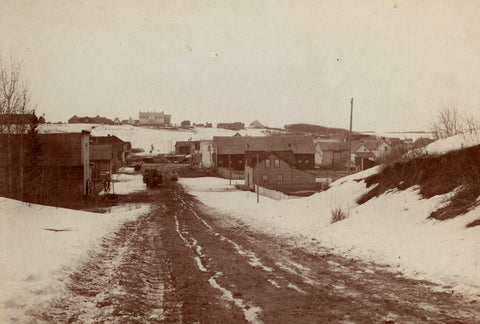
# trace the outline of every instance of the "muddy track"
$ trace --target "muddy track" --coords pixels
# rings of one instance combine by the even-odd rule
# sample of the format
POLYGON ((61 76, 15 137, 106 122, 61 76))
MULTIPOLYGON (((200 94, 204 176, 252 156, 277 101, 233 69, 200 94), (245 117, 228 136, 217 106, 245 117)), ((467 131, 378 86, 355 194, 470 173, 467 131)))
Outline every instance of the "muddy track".
POLYGON ((179 184, 172 184, 148 193, 153 206, 150 213, 132 222, 125 223, 119 231, 104 238, 103 242, 68 280, 64 293, 36 315, 38 321, 70 323, 237 323, 253 322, 278 323, 478 323, 480 318, 480 304, 446 292, 438 292, 435 285, 428 282, 412 280, 373 264, 368 264, 341 257, 317 245, 314 253, 298 248, 287 239, 268 236, 246 227, 227 215, 219 214, 207 208, 185 192, 179 184))

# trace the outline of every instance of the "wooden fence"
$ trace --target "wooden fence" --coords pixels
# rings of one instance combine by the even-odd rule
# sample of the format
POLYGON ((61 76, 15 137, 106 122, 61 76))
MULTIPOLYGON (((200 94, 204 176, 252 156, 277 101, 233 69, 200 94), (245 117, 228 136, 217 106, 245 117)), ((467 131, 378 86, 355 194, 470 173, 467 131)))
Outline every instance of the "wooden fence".
POLYGON ((282 200, 289 199, 300 198, 295 196, 290 196, 279 191, 274 190, 272 189, 268 189, 260 186, 258 187, 259 193, 260 195, 268 197, 275 200, 282 200))

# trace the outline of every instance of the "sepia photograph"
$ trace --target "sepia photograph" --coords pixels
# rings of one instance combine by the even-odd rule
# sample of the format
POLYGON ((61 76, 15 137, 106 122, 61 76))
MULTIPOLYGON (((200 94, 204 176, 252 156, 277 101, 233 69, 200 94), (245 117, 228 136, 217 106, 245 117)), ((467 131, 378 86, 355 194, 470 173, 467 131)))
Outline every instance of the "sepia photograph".
POLYGON ((263 0, 203 0, 0 0, 0 323, 342 323, 480 323, 480 0, 263 0))

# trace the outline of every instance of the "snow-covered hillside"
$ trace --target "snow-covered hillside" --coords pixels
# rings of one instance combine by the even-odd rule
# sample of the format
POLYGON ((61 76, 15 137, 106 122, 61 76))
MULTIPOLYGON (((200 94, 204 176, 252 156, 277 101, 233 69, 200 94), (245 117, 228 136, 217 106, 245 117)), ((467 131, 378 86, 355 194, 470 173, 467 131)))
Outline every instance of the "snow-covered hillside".
POLYGON ((480 134, 461 134, 436 141, 431 143, 422 149, 424 153, 433 154, 442 154, 454 150, 470 147, 480 144, 480 134))
MULTIPOLYGON (((340 253, 368 261, 386 264, 394 271, 401 271, 412 277, 431 280, 440 283, 447 289, 452 289, 479 298, 480 292, 480 225, 468 228, 465 226, 480 218, 480 207, 478 206, 465 214, 448 220, 440 221, 428 218, 431 213, 444 206, 454 192, 444 194, 425 199, 419 194, 419 186, 414 186, 402 191, 390 190, 379 196, 371 199, 359 206, 356 200, 369 191, 364 180, 368 176, 379 172, 380 168, 376 167, 338 180, 331 185, 330 189, 306 198, 278 201, 261 196, 259 205, 253 192, 235 191, 233 187, 228 185, 228 180, 214 178, 180 179, 182 184, 208 206, 212 207, 231 217, 235 218, 257 230, 284 237, 314 251, 316 246, 330 247, 340 253), (333 210, 340 210, 347 216, 344 220, 332 223, 332 214, 333 210)), ((444 152, 480 143, 480 138, 468 136, 438 141, 429 147, 430 151, 444 152)))
MULTIPOLYGON (((114 135, 125 141, 131 142, 133 148, 141 148, 146 152, 150 152, 153 146, 153 153, 167 153, 175 150, 175 141, 200 140, 210 140, 215 136, 233 136, 238 132, 226 129, 208 128, 178 129, 174 130, 166 129, 158 129, 143 127, 137 127, 126 125, 104 125, 82 124, 43 124, 38 126, 41 133, 48 133, 79 132, 82 130, 89 130, 93 136, 101 136, 114 135)), ((247 129, 237 131, 243 136, 262 136, 269 135, 270 131, 266 129, 247 129)))

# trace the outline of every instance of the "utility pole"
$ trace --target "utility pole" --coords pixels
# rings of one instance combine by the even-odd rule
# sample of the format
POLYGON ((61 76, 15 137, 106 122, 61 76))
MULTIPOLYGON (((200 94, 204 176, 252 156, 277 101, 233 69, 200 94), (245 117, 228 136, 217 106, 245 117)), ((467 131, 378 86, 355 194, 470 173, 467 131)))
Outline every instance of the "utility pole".
POLYGON ((353 102, 354 100, 352 96, 350 103, 351 103, 351 105, 350 122, 349 141, 348 162, 347 160, 347 175, 351 174, 350 173, 351 154, 351 144, 352 126, 353 107, 353 102))
MULTIPOLYGON (((115 193, 114 188, 113 173, 112 171, 110 174, 110 180, 112 187, 112 194, 114 195, 115 193)), ((113 145, 112 147, 112 160, 114 156, 114 154, 113 145)))
POLYGON ((257 195, 257 203, 259 203, 259 191, 258 176, 259 160, 259 156, 257 153, 256 158, 257 161, 256 166, 257 170, 256 174, 257 172, 255 179, 256 177, 256 183, 257 181, 256 187, 257 191, 256 189, 257 195))
POLYGON ((231 186, 231 164, 230 157, 230 153, 228 153, 228 157, 229 171, 229 183, 231 186))

